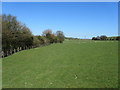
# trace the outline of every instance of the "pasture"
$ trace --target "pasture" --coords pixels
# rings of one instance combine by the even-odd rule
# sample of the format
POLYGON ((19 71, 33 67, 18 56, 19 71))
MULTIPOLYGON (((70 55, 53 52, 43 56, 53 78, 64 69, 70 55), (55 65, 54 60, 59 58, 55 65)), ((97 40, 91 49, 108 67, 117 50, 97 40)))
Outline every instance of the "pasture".
POLYGON ((65 40, 63 44, 58 44, 60 43, 49 45, 49 46, 34 48, 35 49, 26 50, 16 53, 10 56, 6 57, 2 59, 2 80, 3 88, 117 88, 118 86, 118 42, 116 41, 101 41, 81 40, 65 40))

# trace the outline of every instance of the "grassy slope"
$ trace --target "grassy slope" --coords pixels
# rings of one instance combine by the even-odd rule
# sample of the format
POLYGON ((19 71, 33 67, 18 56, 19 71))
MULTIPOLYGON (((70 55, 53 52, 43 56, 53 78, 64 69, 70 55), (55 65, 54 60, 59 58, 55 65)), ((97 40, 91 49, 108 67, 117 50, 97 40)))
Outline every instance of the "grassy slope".
POLYGON ((0 89, 2 89, 2 59, 0 59, 0 89))
POLYGON ((113 42, 113 41, 109 42, 99 41, 93 42, 95 41, 81 41, 75 40, 77 41, 65 41, 64 44, 55 44, 48 46, 43 47, 24 51, 22 51, 11 56, 7 57, 3 59, 3 87, 23 87, 32 88, 30 87, 37 88, 49 88, 72 88, 85 88, 92 88, 113 87, 117 87, 118 73, 118 56, 117 52, 118 46, 117 42, 113 42), (77 75, 77 79, 76 77, 75 75, 77 75))

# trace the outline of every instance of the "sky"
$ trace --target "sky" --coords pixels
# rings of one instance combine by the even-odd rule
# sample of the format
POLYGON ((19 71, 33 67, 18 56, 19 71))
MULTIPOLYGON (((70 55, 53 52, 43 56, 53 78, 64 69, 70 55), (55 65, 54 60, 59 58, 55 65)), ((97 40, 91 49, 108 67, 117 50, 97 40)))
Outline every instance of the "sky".
POLYGON ((58 30, 59 30, 63 31, 65 36, 68 37, 72 37, 86 39, 91 38, 95 36, 105 35, 110 36, 117 36, 118 34, 118 3, 116 2, 3 2, 2 5, 2 13, 5 14, 10 14, 17 17, 18 20, 25 24, 26 24, 26 26, 30 28, 31 32, 35 35, 41 35, 44 30, 47 29, 51 29, 54 33, 58 30))
POLYGON ((119 2, 119 0, 2 0, 2 2, 119 2))

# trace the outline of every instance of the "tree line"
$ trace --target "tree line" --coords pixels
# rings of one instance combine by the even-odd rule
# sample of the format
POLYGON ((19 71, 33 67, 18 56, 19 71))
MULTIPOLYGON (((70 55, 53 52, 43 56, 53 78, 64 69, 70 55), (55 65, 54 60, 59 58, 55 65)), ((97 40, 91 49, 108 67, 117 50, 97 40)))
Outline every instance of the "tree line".
POLYGON ((108 37, 105 35, 100 35, 102 36, 93 37, 92 40, 120 40, 120 36, 112 37, 108 37))
POLYGON ((69 37, 65 37, 65 39, 72 40, 81 40, 79 38, 69 37))
POLYGON ((54 43, 63 43, 64 39, 64 35, 62 31, 57 31, 54 35, 51 29, 47 29, 42 32, 42 35, 34 36, 28 27, 24 24, 17 20, 16 16, 9 15, 3 14, 2 17, 2 50, 1 54, 3 58, 4 57, 12 54, 19 51, 23 50, 37 47, 42 46, 48 45, 54 43))

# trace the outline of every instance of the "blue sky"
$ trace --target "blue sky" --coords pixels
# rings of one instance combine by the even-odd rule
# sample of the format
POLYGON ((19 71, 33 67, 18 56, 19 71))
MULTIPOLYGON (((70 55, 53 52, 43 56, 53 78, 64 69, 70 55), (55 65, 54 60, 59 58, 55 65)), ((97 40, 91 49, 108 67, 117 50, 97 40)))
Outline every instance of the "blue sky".
POLYGON ((114 36, 118 35, 118 3, 116 2, 15 2, 3 2, 2 5, 2 13, 6 14, 10 14, 18 17, 16 18, 23 23, 25 23, 30 29, 34 35, 41 35, 42 31, 43 31, 46 29, 52 29, 53 32, 55 32, 58 30, 60 30, 64 32, 65 36, 69 37, 86 38, 92 38, 93 36, 104 35, 110 36, 114 36))

